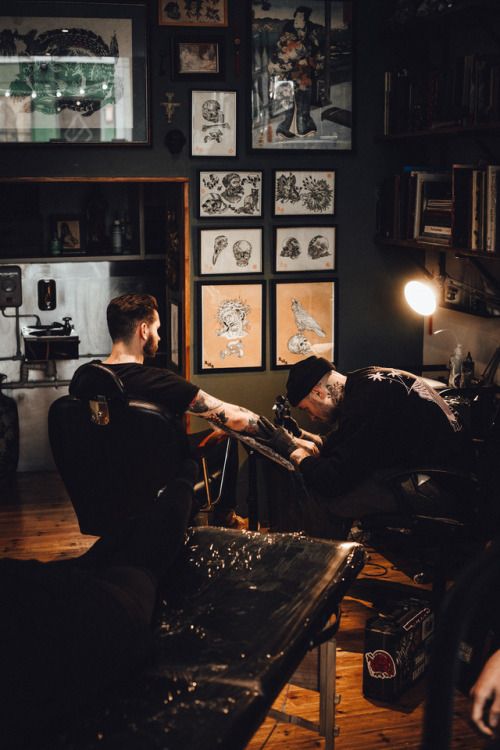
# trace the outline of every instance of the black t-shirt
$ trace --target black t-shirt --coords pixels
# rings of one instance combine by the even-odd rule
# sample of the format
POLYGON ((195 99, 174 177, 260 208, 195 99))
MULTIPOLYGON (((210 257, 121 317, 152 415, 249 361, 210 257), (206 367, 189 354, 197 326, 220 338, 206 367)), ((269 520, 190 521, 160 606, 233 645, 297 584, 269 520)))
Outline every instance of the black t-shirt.
POLYGON ((343 399, 339 407, 338 426, 325 440, 320 457, 305 458, 299 466, 308 487, 325 496, 334 496, 349 490, 378 470, 393 467, 426 467, 452 465, 466 453, 467 439, 463 428, 457 416, 446 402, 421 378, 409 373, 394 369, 379 367, 368 367, 348 374, 343 399))
POLYGON ((183 415, 199 391, 199 387, 191 383, 171 370, 133 363, 124 364, 105 364, 121 378, 129 398, 147 401, 167 407, 170 411, 177 415, 183 415))

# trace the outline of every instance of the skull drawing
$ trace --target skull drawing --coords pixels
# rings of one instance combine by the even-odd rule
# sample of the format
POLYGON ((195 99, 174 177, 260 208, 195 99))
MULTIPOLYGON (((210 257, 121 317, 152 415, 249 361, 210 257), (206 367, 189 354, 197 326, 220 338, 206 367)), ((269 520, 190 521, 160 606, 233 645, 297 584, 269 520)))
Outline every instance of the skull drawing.
POLYGON ((282 249, 280 253, 281 257, 288 257, 294 259, 300 255, 300 244, 295 237, 289 237, 283 244, 282 249))
POLYGON ((288 340, 287 345, 289 351, 295 354, 308 354, 312 352, 312 349, 310 343, 305 336, 299 333, 294 335, 288 340))
POLYGON ((211 99, 205 101, 202 105, 202 115, 205 120, 213 124, 218 124, 224 121, 223 113, 219 112, 221 108, 219 103, 215 100, 209 100, 211 99))
POLYGON ((236 260, 237 266, 248 266, 251 255, 252 249, 251 243, 246 240, 240 240, 235 242, 233 246, 233 253, 236 260))
POLYGON ((220 254, 228 245, 228 238, 224 235, 220 235, 215 238, 214 243, 214 248, 212 260, 213 265, 215 265, 220 254))
POLYGON ((330 255, 329 246, 328 240, 324 236, 320 235, 315 235, 310 241, 308 247, 308 254, 311 258, 316 259, 330 255))

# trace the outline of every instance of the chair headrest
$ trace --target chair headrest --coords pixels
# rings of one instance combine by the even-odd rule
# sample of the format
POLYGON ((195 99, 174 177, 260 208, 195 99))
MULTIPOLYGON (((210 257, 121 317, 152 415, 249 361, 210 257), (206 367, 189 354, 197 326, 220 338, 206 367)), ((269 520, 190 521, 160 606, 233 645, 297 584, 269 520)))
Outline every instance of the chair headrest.
POLYGON ((117 399, 123 401, 127 400, 124 386, 122 380, 108 367, 100 363, 93 362, 82 365, 78 368, 74 374, 69 389, 70 395, 79 399, 94 399, 98 396, 117 399))

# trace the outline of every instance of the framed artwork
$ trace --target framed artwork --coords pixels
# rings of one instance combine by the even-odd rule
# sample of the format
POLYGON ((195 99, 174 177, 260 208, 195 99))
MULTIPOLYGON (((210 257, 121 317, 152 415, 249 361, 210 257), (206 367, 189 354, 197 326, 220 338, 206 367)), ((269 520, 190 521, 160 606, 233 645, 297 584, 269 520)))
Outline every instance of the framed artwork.
POLYGON ((236 91, 206 90, 193 90, 191 106, 191 156, 203 156, 236 157, 236 115, 237 95, 236 91))
POLYGON ((159 25, 180 26, 186 26, 193 27, 197 26, 210 27, 226 27, 228 24, 228 0, 198 0, 196 3, 191 0, 158 0, 159 20, 159 25))
POLYGON ((287 368, 308 356, 315 355, 334 361, 335 357, 335 281, 331 279, 319 281, 271 281, 271 301, 273 314, 272 329, 272 369, 287 368))
POLYGON ((83 254, 83 235, 81 218, 79 215, 70 214, 66 215, 57 215, 52 217, 51 222, 52 233, 57 235, 60 241, 62 253, 67 255, 76 254, 83 254))
POLYGON ((0 38, 10 40, 0 51, 0 144, 85 144, 120 145, 149 143, 146 29, 146 5, 142 3, 131 4, 70 2, 55 3, 12 0, 3 4, 0 19, 0 38))
POLYGON ((284 226, 282 227, 275 227, 274 272, 279 273, 322 271, 332 271, 335 267, 336 237, 336 226, 284 226))
POLYGON ((262 171, 245 172, 237 171, 211 171, 199 171, 199 218, 224 217, 260 217, 262 213, 262 171))
POLYGON ((172 43, 172 77, 179 80, 200 79, 220 79, 224 76, 223 61, 223 44, 221 39, 198 38, 173 38, 172 43))
POLYGON ((198 315, 197 372, 257 371, 265 369, 265 355, 264 336, 265 326, 264 283, 197 282, 197 311, 198 315))
POLYGON ((199 255, 200 259, 199 270, 200 275, 248 274, 255 273, 262 273, 262 228, 239 227, 235 228, 199 229, 199 255))
POLYGON ((251 99, 251 148, 256 149, 301 150, 350 150, 352 146, 352 20, 353 0, 310 0, 303 6, 289 0, 275 0, 271 3, 252 0, 251 99))
POLYGON ((274 195, 273 210, 275 216, 302 215, 333 215, 335 211, 335 170, 319 171, 314 171, 302 170, 275 170, 273 183, 274 187, 274 195))

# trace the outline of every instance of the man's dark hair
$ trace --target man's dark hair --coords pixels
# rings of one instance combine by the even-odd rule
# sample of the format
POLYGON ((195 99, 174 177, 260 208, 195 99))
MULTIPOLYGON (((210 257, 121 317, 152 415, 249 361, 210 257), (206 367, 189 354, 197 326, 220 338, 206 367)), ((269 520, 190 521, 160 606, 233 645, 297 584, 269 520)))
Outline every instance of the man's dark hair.
POLYGON ((155 311, 158 312, 158 303, 154 296, 147 294, 137 294, 131 293, 122 295, 111 300, 107 308, 107 320, 109 332, 113 342, 120 341, 129 341, 132 337, 138 324, 145 322, 151 324, 155 318, 155 311))
POLYGON ((307 22, 312 12, 312 8, 311 8, 307 6, 298 6, 295 10, 293 17, 295 18, 296 14, 301 12, 304 16, 304 20, 307 22))

